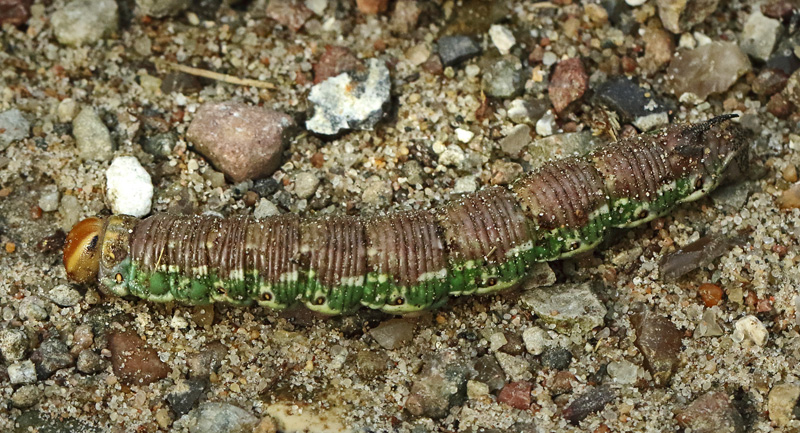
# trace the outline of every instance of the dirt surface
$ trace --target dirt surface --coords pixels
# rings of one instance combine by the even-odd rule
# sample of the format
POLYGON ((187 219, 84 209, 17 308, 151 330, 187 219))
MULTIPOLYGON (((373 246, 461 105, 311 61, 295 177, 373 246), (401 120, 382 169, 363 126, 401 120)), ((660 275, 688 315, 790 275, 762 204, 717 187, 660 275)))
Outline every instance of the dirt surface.
MULTIPOLYGON (((170 16, 142 16, 140 4, 119 0, 117 25, 94 41, 71 46, 55 36, 53 15, 66 4, 60 0, 28 3, 29 19, 4 23, 0 39, 0 113, 18 109, 31 128, 0 154, 0 431, 28 431, 25 426, 48 426, 56 431, 217 431, 224 418, 232 431, 337 431, 381 432, 674 431, 679 428, 730 425, 733 431, 799 430, 794 414, 799 389, 800 204, 798 119, 791 92, 798 85, 798 73, 764 91, 771 63, 755 58, 725 90, 699 100, 677 95, 666 70, 675 52, 710 40, 737 43, 754 9, 746 2, 724 2, 699 24, 669 22, 652 0, 634 8, 621 1, 573 2, 391 1, 384 10, 378 2, 333 1, 277 2, 288 7, 268 9, 266 2, 199 2, 170 16), (95 286, 68 283, 60 256, 63 233, 82 217, 112 213, 106 194, 106 170, 115 156, 135 156, 153 179, 152 212, 252 214, 261 206, 306 215, 335 212, 352 214, 437 206, 460 193, 493 184, 506 184, 547 159, 587 149, 643 128, 640 117, 601 98, 601 85, 621 75, 639 81, 660 103, 669 122, 694 122, 732 111, 752 134, 752 166, 747 178, 644 226, 616 233, 596 251, 552 264, 555 292, 590 294, 574 300, 590 312, 560 321, 537 315, 524 288, 491 296, 454 299, 441 309, 399 319, 372 310, 330 319, 301 309, 279 312, 253 307, 167 305, 107 296, 95 286), (241 101, 290 114, 298 124, 270 181, 230 183, 195 150, 184 134, 203 102, 241 101), (303 128, 313 108, 307 97, 317 74, 333 75, 316 67, 328 46, 347 47, 355 58, 324 67, 358 72, 373 57, 385 62, 391 73, 391 98, 374 130, 350 130, 333 137, 319 136, 303 128), (110 133, 111 153, 94 158, 80 157, 73 120, 84 107, 92 107, 110 133), (481 51, 460 63, 442 65, 442 36, 470 35, 481 51), (699 239, 700 258, 670 281, 661 277, 666 257, 699 239), (260 87, 227 83, 177 71, 164 61, 271 84, 260 87), (493 86, 513 74, 523 84, 506 96, 493 86), (159 133, 175 146, 156 152, 147 140, 159 133), (708 411, 695 410, 709 392, 718 398, 708 411), (519 143, 506 141, 518 125, 528 125, 519 143), (550 82, 566 83, 567 91, 547 90, 550 82), (720 250, 702 241, 728 238, 720 250), (568 78, 555 77, 561 59, 568 78)), ((783 1, 790 12, 777 19, 777 43, 796 41, 796 6, 783 1)))

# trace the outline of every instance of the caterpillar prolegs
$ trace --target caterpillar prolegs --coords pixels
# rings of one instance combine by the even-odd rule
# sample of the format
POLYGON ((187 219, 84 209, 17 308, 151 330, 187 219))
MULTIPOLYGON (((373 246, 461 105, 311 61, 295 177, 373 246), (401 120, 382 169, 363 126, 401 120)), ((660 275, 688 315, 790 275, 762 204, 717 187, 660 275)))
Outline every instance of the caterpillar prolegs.
POLYGON ((123 215, 83 220, 71 230, 63 252, 67 276, 80 283, 96 279, 110 292, 120 296, 134 295, 151 301, 199 304, 222 301, 242 306, 254 302, 273 308, 284 308, 300 302, 314 310, 330 314, 347 313, 363 305, 392 313, 406 313, 439 305, 450 296, 494 292, 514 285, 524 278, 534 263, 564 258, 594 248, 613 227, 634 227, 664 214, 677 205, 705 196, 725 177, 740 176, 749 163, 745 132, 726 115, 698 124, 671 125, 664 130, 623 139, 585 155, 551 162, 517 180, 510 187, 492 186, 433 209, 390 213, 376 216, 328 216, 304 218, 288 214, 257 220, 251 217, 178 216, 160 213, 141 220, 123 215))

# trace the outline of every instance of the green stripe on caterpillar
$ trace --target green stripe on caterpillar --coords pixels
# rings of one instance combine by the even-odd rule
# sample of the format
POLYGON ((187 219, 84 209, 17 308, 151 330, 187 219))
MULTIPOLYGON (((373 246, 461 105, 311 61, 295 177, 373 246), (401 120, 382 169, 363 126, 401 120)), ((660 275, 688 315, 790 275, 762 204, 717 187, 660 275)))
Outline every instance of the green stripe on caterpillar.
POLYGON ((346 313, 363 306, 398 314, 439 306, 450 296, 492 293, 518 284, 536 262, 558 260, 596 247, 612 227, 633 227, 663 215, 679 204, 698 199, 713 190, 724 177, 739 177, 750 164, 745 132, 726 115, 698 124, 672 125, 663 130, 627 138, 584 155, 551 162, 517 180, 509 187, 492 186, 429 210, 398 212, 372 217, 330 216, 303 218, 289 214, 259 220, 249 217, 224 218, 157 214, 142 220, 123 215, 87 219, 74 226, 65 243, 64 260, 67 275, 76 282, 99 280, 103 288, 118 296, 133 295, 156 302, 175 301, 190 304, 217 302, 244 305, 254 302, 277 310, 301 302, 311 309, 329 314, 346 313))

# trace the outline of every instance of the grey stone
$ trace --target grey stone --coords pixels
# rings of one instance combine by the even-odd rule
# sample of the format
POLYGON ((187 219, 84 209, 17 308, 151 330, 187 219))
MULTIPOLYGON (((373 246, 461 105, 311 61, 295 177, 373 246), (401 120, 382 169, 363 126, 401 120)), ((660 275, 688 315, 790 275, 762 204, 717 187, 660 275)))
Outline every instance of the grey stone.
POLYGON ((582 332, 587 332, 594 328, 603 324, 606 313, 606 309, 593 292, 587 282, 582 284, 562 284, 554 286, 529 290, 521 298, 522 302, 532 309, 539 318, 546 322, 555 324, 558 329, 563 330, 576 329, 582 332))
POLYGON ((118 25, 118 7, 115 0, 75 0, 53 13, 51 20, 54 34, 60 43, 66 45, 74 45, 91 44, 99 40, 104 36, 116 30, 118 25))
POLYGON ((165 158, 171 155, 173 149, 177 142, 177 137, 175 133, 171 131, 160 133, 145 137, 142 141, 142 149, 148 153, 159 158, 165 158))
POLYGON ((181 420, 188 428, 190 433, 216 433, 220 432, 235 433, 251 433, 258 422, 258 419, 248 411, 232 404, 215 402, 206 402, 201 404, 186 415, 181 420))
POLYGON ((271 201, 263 197, 258 203, 255 208, 253 214, 256 219, 261 219, 280 214, 279 210, 275 204, 271 201))
POLYGON ((740 38, 740 46, 742 50, 754 58, 765 61, 769 58, 779 39, 782 33, 783 28, 780 21, 765 16, 756 8, 754 12, 750 15, 744 25, 740 38))
POLYGON ((109 130, 92 107, 87 106, 83 108, 73 121, 73 134, 75 138, 79 156, 85 160, 106 160, 110 159, 113 153, 113 142, 109 130))
POLYGON ((468 378, 467 371, 463 366, 451 365, 442 365, 437 361, 428 364, 426 369, 415 379, 411 387, 410 393, 405 405, 406 409, 414 416, 424 416, 436 419, 446 417, 451 407, 462 404, 466 399, 466 386, 468 378))
POLYGON ((44 187, 38 201, 38 206, 45 212, 53 212, 57 210, 59 205, 60 195, 56 185, 49 185, 44 187))
POLYGON ((670 63, 667 69, 668 86, 675 95, 679 97, 681 101, 696 103, 704 101, 709 95, 726 91, 743 75, 750 71, 752 67, 748 58, 734 42, 716 41, 690 50, 679 50, 670 63))
POLYGON ((506 383, 506 373, 493 354, 489 354, 481 357, 475 362, 474 368, 476 372, 475 380, 479 381, 488 385, 491 391, 497 391, 503 388, 506 383))
POLYGON ((301 199, 306 199, 312 196, 316 191, 321 181, 312 173, 308 172, 299 172, 294 179, 294 190, 296 195, 301 199))
POLYGON ((89 349, 85 349, 80 352, 77 359, 76 367, 81 373, 90 374, 98 373, 104 369, 106 363, 100 355, 89 349))
POLYGON ((166 399, 173 411, 179 416, 188 413, 202 396, 208 384, 207 379, 190 379, 178 381, 172 391, 167 394, 166 399))
POLYGON ((407 320, 401 319, 391 319, 382 323, 368 332, 382 348, 389 350, 397 349, 406 345, 413 339, 414 333, 414 325, 407 320))
POLYGON ((524 357, 511 355, 503 352, 495 352, 495 358, 500 366, 509 378, 513 381, 517 381, 530 380, 532 376, 530 369, 530 364, 524 357))
POLYGON ((654 114, 666 113, 675 107, 673 103, 669 105, 660 98, 656 97, 654 90, 641 87, 636 81, 624 76, 617 76, 596 87, 595 97, 600 101, 619 114, 622 120, 628 122, 654 114))
POLYGON ((49 291, 48 297, 56 304, 62 307, 70 307, 79 303, 83 298, 80 292, 79 292, 70 286, 65 284, 60 284, 49 291))
POLYGON ((148 16, 156 18, 161 18, 166 16, 175 15, 188 8, 191 3, 191 0, 136 0, 136 13, 140 16, 148 16))
POLYGON ((34 364, 31 360, 26 360, 9 365, 7 371, 10 383, 13 385, 18 384, 26 384, 35 383, 37 380, 36 368, 34 364))
POLYGON ((58 338, 52 337, 42 342, 39 348, 31 355, 30 360, 35 363, 37 377, 43 380, 48 378, 54 374, 58 370, 74 365, 74 359, 65 343, 58 338))
POLYGON ((0 113, 0 151, 4 150, 9 144, 26 138, 29 136, 30 124, 18 109, 13 108, 0 113))
POLYGON ((500 141, 500 147, 503 152, 510 156, 515 157, 519 156, 523 149, 531 143, 531 138, 530 134, 531 130, 530 126, 523 124, 517 125, 509 131, 507 136, 500 141))
POLYGON ((21 320, 43 321, 48 318, 47 302, 37 296, 28 296, 21 301, 18 308, 18 313, 21 320))
POLYGON ((0 354, 8 363, 22 360, 24 358, 29 346, 29 340, 28 336, 23 329, 15 328, 7 328, 3 329, 0 329, 0 354))
POLYGON ((313 106, 313 114, 306 122, 307 129, 318 134, 329 135, 334 135, 344 130, 356 129, 361 130, 372 130, 384 114, 384 108, 389 104, 391 86, 390 73, 384 62, 380 59, 372 58, 367 62, 367 71, 344 73, 328 79, 312 87, 308 97, 313 106))
POLYGON ((564 370, 568 368, 572 359, 572 354, 567 349, 559 347, 550 347, 545 349, 541 355, 541 362, 544 367, 556 370, 564 370))
POLYGON ((33 406, 39 402, 42 394, 40 390, 36 385, 28 384, 29 385, 24 385, 14 391, 11 397, 11 404, 16 408, 25 409, 33 406))
POLYGON ((444 66, 454 66, 480 54, 481 48, 476 40, 468 36, 458 35, 452 36, 444 36, 438 39, 438 51, 441 61, 444 66))
POLYGON ((510 98, 521 94, 524 89, 525 81, 523 77, 523 70, 522 65, 518 58, 511 56, 504 56, 484 70, 482 81, 482 87, 487 95, 497 98, 510 98))

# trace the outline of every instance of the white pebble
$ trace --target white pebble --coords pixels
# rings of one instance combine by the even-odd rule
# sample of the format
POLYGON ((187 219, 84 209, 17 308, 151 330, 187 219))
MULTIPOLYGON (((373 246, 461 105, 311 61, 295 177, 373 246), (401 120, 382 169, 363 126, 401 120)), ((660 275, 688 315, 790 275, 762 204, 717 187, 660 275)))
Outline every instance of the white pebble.
POLYGON ((549 346, 550 338, 546 332, 542 328, 536 327, 525 329, 522 335, 523 341, 526 347, 527 351, 533 355, 539 355, 543 352, 545 348, 549 346))
POLYGON ((476 180, 474 176, 466 176, 456 180, 453 191, 458 194, 469 193, 475 192, 478 186, 476 180))
POLYGON ((451 145, 447 147, 447 148, 439 157, 439 163, 443 165, 456 167, 460 166, 466 157, 464 152, 461 148, 456 145, 451 145))
POLYGON ((106 171, 106 178, 107 198, 114 214, 124 214, 139 217, 145 216, 150 212, 153 195, 153 188, 151 177, 135 157, 130 156, 116 157, 106 171))
POLYGON ((625 0, 626 3, 630 6, 635 7, 640 6, 646 3, 648 1, 646 0, 625 0))
POLYGON ((279 211, 276 205, 269 200, 265 198, 261 198, 259 202, 254 211, 254 217, 258 219, 263 219, 272 216, 278 215, 279 211))
POLYGON ((555 117, 551 110, 549 110, 536 122, 536 131, 539 135, 544 137, 552 135, 554 131, 555 125, 555 117))
POLYGON ((56 186, 54 185, 49 185, 44 187, 41 195, 38 201, 38 206, 45 212, 52 212, 57 210, 59 205, 60 196, 56 186))
POLYGON ((29 360, 19 362, 9 365, 7 369, 7 373, 11 384, 35 383, 37 379, 34 363, 29 360))
POLYGON ((550 66, 554 64, 558 61, 558 57, 552 52, 548 51, 544 53, 542 58, 542 62, 544 66, 550 66))
POLYGON ((463 143, 467 143, 471 141, 475 134, 472 132, 468 130, 460 128, 456 128, 455 130, 456 136, 459 141, 463 143))
POLYGON ((510 49, 514 46, 516 42, 515 38, 510 30, 504 26, 495 24, 490 27, 489 31, 489 35, 493 43, 500 53, 505 55, 509 53, 510 49))
POLYGON ((78 105, 74 99, 70 98, 66 98, 60 102, 57 108, 57 115, 59 122, 63 123, 67 123, 72 122, 75 116, 77 111, 78 105))
POLYGON ((468 398, 472 400, 480 398, 489 394, 490 390, 488 385, 482 382, 471 380, 467 381, 467 394, 468 398))
POLYGON ((733 340, 739 343, 744 343, 747 345, 763 346, 766 342, 768 338, 768 332, 766 328, 759 319, 752 315, 749 315, 735 322, 735 329, 732 336, 733 340))
POLYGON ((477 77, 481 70, 479 66, 474 64, 470 64, 465 67, 465 72, 468 77, 472 78, 477 77))

